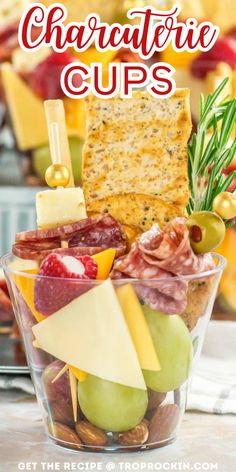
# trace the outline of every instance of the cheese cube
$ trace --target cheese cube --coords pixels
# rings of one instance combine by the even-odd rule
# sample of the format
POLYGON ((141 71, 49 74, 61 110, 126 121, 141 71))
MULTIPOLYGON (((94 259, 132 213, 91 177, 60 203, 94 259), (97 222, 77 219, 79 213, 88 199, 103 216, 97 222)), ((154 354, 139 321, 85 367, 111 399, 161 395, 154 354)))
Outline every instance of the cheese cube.
POLYGON ((87 217, 83 192, 81 188, 59 188, 54 190, 47 190, 37 193, 36 198, 37 223, 39 229, 47 229, 55 227, 73 223, 86 218, 87 217))

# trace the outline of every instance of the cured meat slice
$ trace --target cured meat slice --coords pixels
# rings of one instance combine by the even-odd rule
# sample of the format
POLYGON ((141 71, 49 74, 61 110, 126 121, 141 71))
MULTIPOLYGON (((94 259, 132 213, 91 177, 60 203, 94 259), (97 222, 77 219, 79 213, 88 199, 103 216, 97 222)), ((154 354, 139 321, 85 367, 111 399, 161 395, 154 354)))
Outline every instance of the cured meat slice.
MULTIPOLYGON (((24 244, 25 245, 16 244, 13 248, 13 253, 18 257, 24 259, 29 259, 34 260, 41 261, 48 255, 52 253, 57 253, 65 256, 67 255, 74 256, 93 255, 103 251, 105 248, 97 247, 83 247, 67 248, 63 248, 59 247, 52 249, 42 250, 39 246, 38 250, 35 248, 33 249, 24 244)), ((121 253, 118 248, 117 253, 117 257, 123 253, 123 250, 121 253)))
POLYGON ((118 278, 115 272, 121 273, 129 277, 140 279, 152 279, 157 278, 164 274, 165 276, 165 272, 157 267, 156 267, 145 260, 142 253, 139 248, 138 243, 134 243, 129 254, 119 259, 115 262, 114 269, 112 273, 112 278, 118 278))
POLYGON ((161 311, 168 314, 181 313, 186 309, 187 301, 188 280, 183 277, 212 269, 215 265, 212 256, 208 254, 197 256, 193 251, 190 244, 188 230, 185 224, 185 218, 177 218, 161 232, 159 225, 154 225, 150 230, 142 234, 137 243, 134 243, 129 254, 115 261, 114 268, 111 275, 112 278, 121 278, 126 277, 130 278, 145 279, 137 284, 135 281, 135 288, 138 296, 153 309, 161 311))
POLYGON ((160 286, 155 288, 151 287, 147 287, 142 284, 136 288, 136 292, 139 298, 153 310, 158 311, 169 314, 177 314, 181 313, 186 309, 187 303, 187 282, 183 282, 179 281, 178 285, 175 281, 170 282, 173 284, 171 292, 173 292, 169 296, 164 293, 163 288, 165 288, 163 282, 160 282, 160 286))
POLYGON ((55 228, 48 229, 42 230, 35 230, 18 233, 16 235, 15 241, 17 242, 21 241, 22 242, 27 242, 40 241, 45 240, 56 239, 56 238, 65 240, 68 237, 74 233, 87 229, 93 226, 98 222, 101 221, 102 217, 96 217, 94 218, 87 218, 83 220, 79 221, 75 223, 62 226, 55 228))
POLYGON ((24 242, 24 241, 17 242, 13 245, 12 250, 13 254, 20 258, 25 259, 41 260, 46 255, 51 252, 60 247, 61 247, 61 243, 60 239, 57 238, 49 240, 48 239, 37 241, 36 240, 24 242))
MULTIPOLYGON (((142 252, 144 259, 152 265, 155 265, 161 269, 170 272, 175 275, 188 275, 198 273, 205 269, 205 258, 201 256, 197 256, 193 251, 190 244, 189 233, 184 218, 176 218, 171 224, 166 226, 160 238, 160 230, 158 225, 154 225, 151 230, 143 234, 140 238, 139 243, 139 247, 142 252)), ((208 255, 208 268, 214 268, 214 262, 210 255, 208 255)))
POLYGON ((47 230, 39 230, 20 233, 16 234, 16 242, 13 246, 13 253, 17 256, 24 259, 30 259, 41 260, 52 252, 73 255, 95 254, 107 248, 113 248, 117 250, 116 257, 122 256, 125 252, 126 248, 126 239, 119 224, 109 215, 92 218, 88 218, 73 224, 47 230), (61 241, 66 241, 69 249, 61 248, 61 241))
POLYGON ((121 258, 116 261, 111 276, 114 279, 126 278, 143 279, 142 283, 134 282, 134 287, 139 298, 149 305, 152 309, 166 312, 170 314, 173 314, 181 312, 185 310, 187 302, 187 282, 177 279, 170 273, 165 271, 145 260, 139 247, 138 243, 134 243, 130 252, 128 255, 121 258))
POLYGON ((106 215, 96 220, 97 221, 90 226, 75 232, 69 237, 69 247, 73 247, 84 246, 108 248, 113 246, 119 248, 120 245, 126 245, 126 240, 122 233, 121 226, 110 215, 106 215))
POLYGON ((47 251, 46 250, 54 249, 60 247, 61 243, 61 240, 57 238, 49 240, 30 241, 24 242, 25 241, 19 242, 17 242, 13 245, 15 246, 24 248, 25 247, 32 250, 37 250, 40 248, 43 252, 43 250, 47 251))

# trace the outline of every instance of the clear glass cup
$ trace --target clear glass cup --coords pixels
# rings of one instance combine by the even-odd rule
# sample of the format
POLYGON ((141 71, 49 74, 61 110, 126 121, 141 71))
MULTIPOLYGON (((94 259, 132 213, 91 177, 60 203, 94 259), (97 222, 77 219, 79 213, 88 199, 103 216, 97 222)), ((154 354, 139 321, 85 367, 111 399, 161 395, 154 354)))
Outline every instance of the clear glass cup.
MULTIPOLYGON (((145 280, 121 279, 112 281, 114 289, 130 284, 138 297, 145 316, 160 363, 162 367, 160 372, 142 370, 147 390, 122 385, 90 375, 78 382, 78 405, 73 407, 71 392, 71 375, 67 369, 58 380, 54 381, 55 377, 65 366, 65 362, 40 349, 35 343, 32 328, 38 323, 33 314, 32 303, 35 284, 49 282, 58 284, 54 288, 64 290, 73 285, 79 293, 91 291, 104 282, 52 278, 13 270, 14 255, 8 254, 1 259, 13 303, 15 314, 21 330, 28 362, 37 397, 41 410, 46 433, 53 442, 69 449, 88 451, 135 451, 161 447, 171 443, 176 437, 185 409, 191 375, 201 351, 208 322, 210 318, 222 272, 225 266, 225 259, 218 255, 213 254, 217 267, 207 272, 181 277, 172 277, 173 291, 183 283, 187 287, 187 307, 181 315, 168 314, 168 303, 165 313, 154 312, 145 305, 146 296, 150 290, 159 291, 166 279, 145 280), (75 422, 75 409, 77 417, 75 422)), ((105 342, 108 336, 115 339, 116 333, 111 333, 102 318, 99 331, 105 342)), ((53 331, 48 334, 51 344, 58 342, 53 331)), ((95 352, 88 338, 88 356, 95 352)), ((92 295, 92 301, 95 312, 99 300, 92 295)), ((108 309, 108 305, 104 304, 104 311, 108 309)), ((114 364, 114 375, 116 375, 116 365, 114 364)), ((122 343, 120 350, 126 349, 122 343)), ((88 313, 81 313, 85 318, 88 313)), ((105 349, 102 344, 99 349, 105 349)), ((78 343, 81 342, 78 334, 78 343)))

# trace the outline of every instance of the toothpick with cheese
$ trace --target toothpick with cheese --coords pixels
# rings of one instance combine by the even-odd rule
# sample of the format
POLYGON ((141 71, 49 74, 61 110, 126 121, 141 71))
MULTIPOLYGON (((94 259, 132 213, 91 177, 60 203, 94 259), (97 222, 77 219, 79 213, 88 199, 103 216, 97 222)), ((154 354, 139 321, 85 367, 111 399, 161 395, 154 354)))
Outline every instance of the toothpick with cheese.
MULTIPOLYGON (((87 217, 86 213, 84 196, 81 188, 75 188, 72 169, 69 145, 67 135, 64 107, 62 100, 50 100, 45 102, 45 110, 48 129, 52 165, 46 170, 45 179, 48 184, 54 190, 47 190, 39 192, 36 197, 36 201, 37 221, 39 229, 47 229, 73 223, 78 221, 87 217)), ((78 404, 77 395, 77 384, 78 380, 83 381, 85 377, 84 373, 66 364, 54 380, 55 381, 69 369, 69 377, 73 410, 74 420, 77 421, 78 404)), ((68 241, 61 241, 61 247, 68 247, 68 241)))
POLYGON ((52 165, 47 169, 45 178, 49 186, 55 188, 54 190, 47 190, 39 192, 36 196, 37 223, 39 229, 47 229, 76 222, 87 217, 83 192, 81 188, 75 188, 74 183, 66 126, 63 102, 60 100, 49 100, 45 102, 45 108, 49 137, 52 165))

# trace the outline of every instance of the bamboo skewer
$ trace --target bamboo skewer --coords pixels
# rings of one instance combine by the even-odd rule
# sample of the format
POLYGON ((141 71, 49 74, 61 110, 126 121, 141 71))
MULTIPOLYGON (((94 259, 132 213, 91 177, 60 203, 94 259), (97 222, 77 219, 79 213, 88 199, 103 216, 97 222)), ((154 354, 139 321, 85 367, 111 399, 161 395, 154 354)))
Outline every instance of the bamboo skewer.
MULTIPOLYGON (((75 187, 69 145, 67 133, 64 108, 62 100, 49 100, 44 103, 48 130, 50 149, 52 164, 64 166, 69 170, 70 178, 67 187, 75 187)), ((77 385, 78 381, 77 379, 67 364, 66 364, 53 380, 52 383, 56 382, 69 368, 69 380, 70 386, 74 420, 76 423, 78 414, 77 385)), ((61 248, 68 248, 68 241, 61 241, 61 248)))

